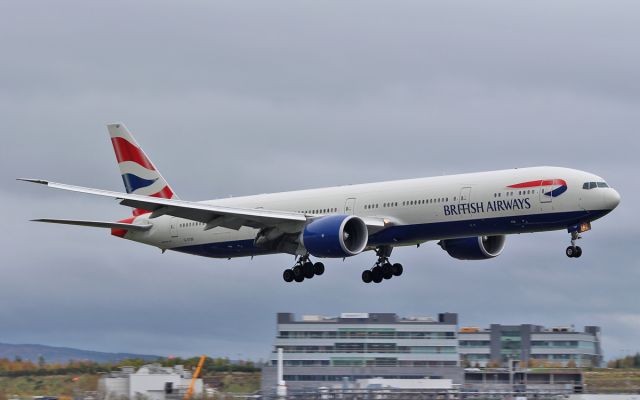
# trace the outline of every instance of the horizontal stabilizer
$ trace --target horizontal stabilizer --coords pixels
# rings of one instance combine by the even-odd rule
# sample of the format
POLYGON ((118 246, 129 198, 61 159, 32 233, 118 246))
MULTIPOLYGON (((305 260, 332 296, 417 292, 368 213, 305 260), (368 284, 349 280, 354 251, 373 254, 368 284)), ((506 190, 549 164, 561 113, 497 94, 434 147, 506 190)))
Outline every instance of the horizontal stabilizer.
POLYGON ((120 229, 131 231, 145 231, 150 229, 153 225, 136 225, 132 224, 115 222, 95 221, 77 220, 55 219, 35 219, 31 221, 40 222, 62 224, 83 226, 103 228, 120 229))

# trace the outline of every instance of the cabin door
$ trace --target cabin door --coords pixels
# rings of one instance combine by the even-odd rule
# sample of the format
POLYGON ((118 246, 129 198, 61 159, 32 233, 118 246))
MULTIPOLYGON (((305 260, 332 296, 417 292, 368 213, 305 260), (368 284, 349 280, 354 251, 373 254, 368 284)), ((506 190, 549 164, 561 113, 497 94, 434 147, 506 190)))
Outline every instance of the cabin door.
POLYGON ((459 203, 461 204, 470 202, 470 197, 471 187, 464 187, 461 189, 459 203))
POLYGON ((170 221, 170 236, 173 238, 177 238, 178 236, 177 218, 176 217, 172 217, 170 221))
POLYGON ((344 209, 345 214, 349 215, 353 215, 355 211, 355 203, 356 199, 354 198, 348 198, 345 203, 345 211, 344 209))
POLYGON ((551 192, 553 188, 550 184, 549 186, 540 186, 539 193, 540 204, 541 203, 551 203, 552 199, 551 192))

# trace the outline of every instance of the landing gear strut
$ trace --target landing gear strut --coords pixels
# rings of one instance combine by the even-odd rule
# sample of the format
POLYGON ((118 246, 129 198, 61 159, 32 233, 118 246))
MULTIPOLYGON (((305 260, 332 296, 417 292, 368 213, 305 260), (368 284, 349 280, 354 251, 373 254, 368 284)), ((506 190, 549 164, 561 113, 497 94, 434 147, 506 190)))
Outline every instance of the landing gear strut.
POLYGON ((577 258, 581 256, 582 255, 582 251, 581 247, 577 246, 576 246, 575 242, 576 240, 581 238, 581 237, 578 231, 575 231, 571 232, 571 246, 567 247, 566 249, 566 253, 567 257, 572 258, 577 258))
POLYGON ((403 267, 400 263, 390 264, 389 257, 391 253, 392 247, 380 247, 376 249, 376 254, 378 259, 372 268, 368 270, 364 270, 362 273, 362 280, 364 283, 368 283, 372 282, 379 283, 383 280, 387 280, 393 277, 402 275, 403 271, 403 267))
POLYGON ((319 276, 323 274, 325 270, 324 264, 320 262, 314 263, 310 261, 308 254, 299 257, 296 262, 293 268, 284 270, 283 275, 283 280, 286 282, 291 282, 295 280, 297 282, 302 282, 306 279, 310 279, 315 276, 319 276))

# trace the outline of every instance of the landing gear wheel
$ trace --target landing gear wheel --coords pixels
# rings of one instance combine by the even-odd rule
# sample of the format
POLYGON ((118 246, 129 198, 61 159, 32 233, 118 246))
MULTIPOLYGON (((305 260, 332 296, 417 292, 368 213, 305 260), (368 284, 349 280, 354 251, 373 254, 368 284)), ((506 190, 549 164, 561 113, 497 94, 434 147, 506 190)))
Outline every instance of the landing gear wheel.
POLYGON ((402 264, 398 263, 396 263, 392 265, 392 271, 394 276, 401 276, 403 272, 403 268, 402 264))
POLYGON ((305 279, 303 275, 299 275, 299 276, 294 277, 294 280, 299 283, 304 281, 304 279, 305 279))
POLYGON ((377 266, 372 269, 372 278, 373 282, 378 283, 382 282, 383 278, 383 272, 381 267, 379 266, 377 266))
POLYGON ((369 270, 364 270, 362 273, 362 281, 365 283, 371 283, 373 279, 373 275, 371 271, 369 270))
POLYGON ((382 274, 384 279, 387 280, 392 278, 393 276, 393 272, 391 264, 390 264, 387 262, 382 265, 382 274))
MULTIPOLYGON (((293 266, 292 271, 294 275, 294 278, 301 277, 303 277, 304 279, 303 271, 301 266, 298 265, 294 267, 293 266)), ((297 279, 296 280, 297 282, 297 279)))
POLYGON ((573 230, 575 231, 570 231, 571 235, 571 245, 566 249, 566 253, 567 257, 573 258, 577 258, 581 256, 582 255, 582 251, 581 247, 577 246, 576 245, 576 241, 581 238, 580 232, 573 230))
POLYGON ((283 278, 285 282, 292 282, 294 279, 294 274, 292 270, 290 269, 285 269, 283 273, 283 278))
POLYGON ((325 270, 324 264, 322 262, 318 262, 314 264, 313 265, 313 270, 314 274, 319 276, 323 274, 325 270))
POLYGON ((310 279, 313 278, 314 274, 314 268, 313 263, 309 262, 305 262, 302 266, 302 268, 303 274, 306 279, 310 279))

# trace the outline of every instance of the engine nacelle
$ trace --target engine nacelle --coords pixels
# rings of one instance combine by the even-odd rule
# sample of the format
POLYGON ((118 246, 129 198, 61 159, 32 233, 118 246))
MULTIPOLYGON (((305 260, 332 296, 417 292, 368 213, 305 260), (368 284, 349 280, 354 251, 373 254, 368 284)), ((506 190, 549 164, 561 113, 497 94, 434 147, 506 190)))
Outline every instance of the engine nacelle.
POLYGON ((438 243, 451 257, 462 260, 480 260, 493 258, 500 255, 505 245, 506 235, 498 235, 496 236, 485 236, 443 240, 438 243))
POLYGON ((364 250, 368 241, 368 233, 367 226, 361 218, 349 215, 331 215, 315 219, 306 225, 301 235, 301 242, 309 253, 316 257, 334 257, 339 258, 351 256, 358 254, 364 250))

